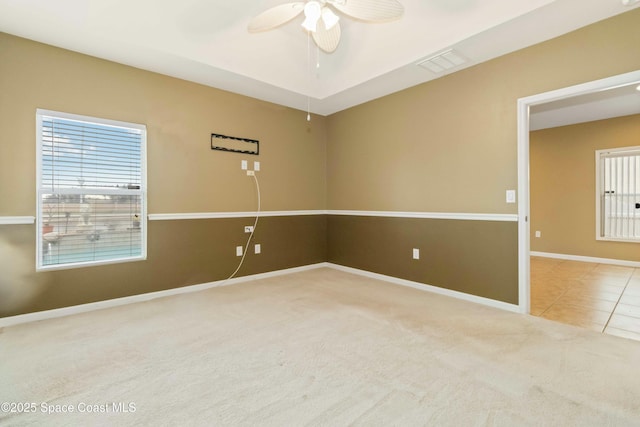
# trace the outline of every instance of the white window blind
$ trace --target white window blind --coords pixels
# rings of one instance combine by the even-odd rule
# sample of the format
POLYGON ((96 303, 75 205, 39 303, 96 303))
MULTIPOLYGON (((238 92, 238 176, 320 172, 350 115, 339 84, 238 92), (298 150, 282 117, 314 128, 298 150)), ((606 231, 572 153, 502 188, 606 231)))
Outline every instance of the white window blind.
POLYGON ((38 198, 37 269, 49 269, 91 265, 142 259, 146 258, 146 184, 145 163, 146 129, 144 125, 127 123, 42 110, 37 110, 38 167, 38 198))
POLYGON ((597 239, 603 240, 640 241, 640 147, 628 147, 612 150, 600 150, 596 151, 597 173, 597 239))

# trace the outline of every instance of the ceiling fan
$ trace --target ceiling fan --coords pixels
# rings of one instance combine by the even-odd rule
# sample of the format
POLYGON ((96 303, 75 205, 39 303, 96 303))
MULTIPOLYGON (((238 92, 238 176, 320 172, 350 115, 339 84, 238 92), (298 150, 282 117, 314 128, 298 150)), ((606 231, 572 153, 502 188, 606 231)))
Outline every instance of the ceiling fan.
POLYGON ((396 0, 308 0, 286 3, 270 8, 251 19, 247 29, 252 33, 266 31, 280 26, 292 20, 303 13, 305 17, 302 27, 312 35, 314 41, 319 48, 328 53, 334 52, 340 42, 341 30, 338 16, 333 12, 332 8, 345 15, 360 21, 375 23, 387 22, 398 19, 404 14, 404 7, 396 0))

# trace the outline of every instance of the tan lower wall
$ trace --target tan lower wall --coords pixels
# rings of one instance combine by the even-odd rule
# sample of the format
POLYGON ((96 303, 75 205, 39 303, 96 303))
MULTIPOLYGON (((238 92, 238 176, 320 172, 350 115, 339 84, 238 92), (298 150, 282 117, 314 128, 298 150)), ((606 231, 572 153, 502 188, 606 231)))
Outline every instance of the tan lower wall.
POLYGON ((328 216, 328 258, 329 262, 435 286, 518 305, 517 234, 517 222, 450 220, 352 216, 328 216), (412 248, 420 248, 420 260, 412 260, 412 248))
POLYGON ((530 139, 530 178, 531 250, 542 252, 636 261, 640 261, 640 245, 636 243, 628 243, 601 241, 596 240, 595 151, 601 149, 640 145, 640 115, 629 116, 531 132, 530 139), (535 231, 541 231, 541 238, 535 238, 535 231))
MULTIPOLYGON (((305 215, 261 218, 252 243, 261 243, 262 253, 256 256, 250 251, 237 276, 254 274, 329 261, 337 264, 427 284, 509 303, 517 304, 517 223, 510 222, 447 220, 349 216, 305 215), (412 260, 413 247, 421 249, 421 260, 412 260)), ((45 272, 32 273, 35 245, 34 225, 0 225, 0 255, 15 269, 5 270, 0 281, 0 317, 9 316, 94 302, 226 279, 233 271, 240 259, 235 256, 235 247, 247 243, 243 226, 253 222, 250 218, 149 221, 148 257, 145 261, 45 272), (26 264, 28 273, 24 276, 11 275, 26 264)))
MULTIPOLYGON (((148 222, 148 259, 144 261, 45 272, 33 273, 35 254, 35 225, 0 225, 0 254, 7 262, 0 281, 0 316, 8 316, 105 300, 226 279, 235 269, 240 259, 235 254, 235 246, 245 245, 248 235, 243 232, 243 226, 253 223, 251 219, 232 218, 228 219, 156 221, 148 222), (13 270, 18 270, 26 264, 28 273, 24 276, 15 275, 13 270)), ((322 215, 307 216, 265 217, 260 219, 252 243, 261 243, 262 253, 256 256, 251 249, 237 275, 241 276, 312 264, 326 261, 326 217, 322 215)))

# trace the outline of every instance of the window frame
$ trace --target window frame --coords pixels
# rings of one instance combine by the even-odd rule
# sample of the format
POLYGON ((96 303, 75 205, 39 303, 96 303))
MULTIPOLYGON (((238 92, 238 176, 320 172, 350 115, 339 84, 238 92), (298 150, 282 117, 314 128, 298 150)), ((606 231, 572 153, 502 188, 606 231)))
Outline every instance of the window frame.
MULTIPOLYGON (((130 262, 142 261, 147 259, 147 135, 146 125, 142 124, 120 121, 90 116, 37 108, 36 113, 36 220, 36 271, 51 271, 130 262), (140 130, 140 187, 139 192, 141 205, 140 210, 141 255, 137 256, 91 261, 85 261, 57 264, 43 265, 43 244, 42 231, 44 223, 44 205, 42 201, 42 195, 49 192, 42 186, 43 168, 43 142, 42 138, 43 122, 43 117, 50 117, 94 124, 140 130)), ((61 193, 72 194, 84 194, 81 190, 66 190, 61 193)), ((108 189, 98 190, 105 194, 111 193, 108 189)))
POLYGON ((595 177, 596 183, 595 188, 596 210, 596 216, 595 233, 597 241, 625 242, 628 243, 640 243, 640 238, 629 238, 609 237, 604 235, 605 233, 602 229, 604 225, 604 219, 602 216, 602 199, 601 190, 604 184, 604 176, 601 176, 604 171, 603 164, 604 159, 603 155, 610 153, 617 153, 619 157, 620 153, 640 154, 640 146, 631 146, 627 147, 621 147, 596 150, 595 155, 595 177))

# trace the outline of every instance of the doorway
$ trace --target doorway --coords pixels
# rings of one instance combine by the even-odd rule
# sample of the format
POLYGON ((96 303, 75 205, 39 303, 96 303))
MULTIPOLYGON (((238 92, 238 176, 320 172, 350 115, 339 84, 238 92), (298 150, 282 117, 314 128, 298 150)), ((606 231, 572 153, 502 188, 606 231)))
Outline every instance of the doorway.
POLYGON ((530 209, 529 156, 530 112, 533 107, 539 106, 584 95, 592 94, 619 87, 640 84, 640 71, 632 72, 561 89, 522 98, 518 100, 518 190, 519 194, 518 215, 518 252, 519 274, 519 308, 522 313, 530 313, 530 294, 531 290, 530 283, 531 266, 530 257, 530 209))

